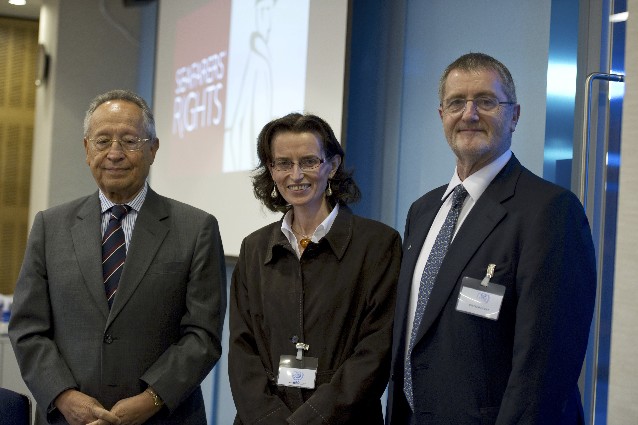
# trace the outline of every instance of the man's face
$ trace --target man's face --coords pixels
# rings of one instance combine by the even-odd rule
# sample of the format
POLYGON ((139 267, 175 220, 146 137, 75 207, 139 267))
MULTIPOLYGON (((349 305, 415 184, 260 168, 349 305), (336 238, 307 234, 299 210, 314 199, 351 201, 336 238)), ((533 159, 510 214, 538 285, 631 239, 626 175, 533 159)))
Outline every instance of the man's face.
MULTIPOLYGON (((511 136, 515 129, 520 111, 520 105, 507 105, 503 104, 490 111, 482 111, 478 109, 474 102, 467 102, 464 110, 456 113, 446 113, 442 108, 438 108, 447 141, 457 158, 457 166, 465 168, 465 175, 459 177, 464 178, 491 162, 507 150, 511 144, 511 136)), ((468 72, 459 70, 454 70, 449 73, 445 83, 443 105, 453 99, 474 99, 480 97, 490 97, 502 102, 511 101, 505 95, 500 78, 496 72, 489 70, 484 70, 468 72)))
POLYGON ((101 104, 91 116, 88 134, 84 141, 86 160, 99 187, 112 202, 121 203, 130 201, 141 190, 149 173, 150 167, 154 160, 156 152, 159 147, 159 139, 151 140, 143 144, 140 150, 128 151, 123 148, 120 143, 112 143, 110 147, 103 151, 97 151, 90 140, 104 137, 120 141, 124 138, 138 137, 143 139, 148 137, 144 129, 141 109, 133 103, 122 100, 113 100, 101 104))

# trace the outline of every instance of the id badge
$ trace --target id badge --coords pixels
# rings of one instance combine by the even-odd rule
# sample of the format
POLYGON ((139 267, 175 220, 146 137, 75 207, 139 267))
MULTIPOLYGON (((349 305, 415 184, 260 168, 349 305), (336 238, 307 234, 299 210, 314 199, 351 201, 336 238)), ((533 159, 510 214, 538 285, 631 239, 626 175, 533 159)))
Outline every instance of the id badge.
POLYGON ((304 356, 302 360, 298 360, 294 355, 280 355, 279 371, 277 384, 290 387, 306 388, 311 389, 315 389, 316 374, 318 366, 318 358, 304 356))
POLYGON ((462 285, 457 302, 456 310, 462 312, 493 320, 497 320, 499 315, 503 297, 505 292, 505 286, 497 284, 491 282, 487 282, 487 286, 481 284, 481 280, 467 277, 463 277, 462 285))

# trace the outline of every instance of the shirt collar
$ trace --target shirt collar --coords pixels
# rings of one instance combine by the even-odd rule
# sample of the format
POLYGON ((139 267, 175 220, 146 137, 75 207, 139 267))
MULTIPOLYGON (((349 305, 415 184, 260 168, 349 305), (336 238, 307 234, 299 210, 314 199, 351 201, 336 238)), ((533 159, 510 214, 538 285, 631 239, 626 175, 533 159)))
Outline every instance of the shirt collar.
POLYGON ((491 182, 507 163, 510 159, 512 155, 512 151, 508 149, 503 154, 493 161, 469 176, 462 182, 458 176, 457 169, 455 168, 452 178, 445 192, 442 197, 442 200, 446 199, 458 184, 462 184, 467 191, 470 197, 476 202, 491 182))
MULTIPOLYGON (((337 203, 330 213, 316 229, 311 238, 312 242, 316 243, 329 232, 339 211, 339 204, 337 203)), ((280 228, 292 246, 296 246, 296 239, 292 230, 292 223, 293 211, 291 208, 285 215, 280 228)))
MULTIPOLYGON (((339 204, 338 211, 336 205, 333 211, 335 216, 330 227, 326 230, 326 234, 323 240, 330 248, 339 261, 344 257, 346 249, 349 245, 353 235, 353 216, 352 212, 347 205, 339 204)), ((279 221, 283 224, 273 223, 272 229, 268 244, 268 253, 264 260, 264 264, 268 264, 282 254, 279 252, 288 251, 294 244, 294 239, 291 243, 283 229, 283 225, 284 217, 279 221)), ((328 217, 322 224, 326 225, 328 217)))
MULTIPOLYGON (((145 182, 142 189, 139 192, 131 201, 126 203, 133 211, 139 212, 147 194, 148 190, 148 182, 145 182)), ((116 204, 109 200, 100 188, 99 190, 99 196, 101 207, 101 212, 104 213, 116 204)))

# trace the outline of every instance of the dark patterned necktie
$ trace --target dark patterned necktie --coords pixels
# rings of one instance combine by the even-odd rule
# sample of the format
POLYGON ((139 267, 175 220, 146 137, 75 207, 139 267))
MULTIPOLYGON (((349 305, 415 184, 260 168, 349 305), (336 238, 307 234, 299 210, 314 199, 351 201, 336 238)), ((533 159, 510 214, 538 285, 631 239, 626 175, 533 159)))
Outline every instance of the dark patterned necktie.
POLYGON ((468 193, 460 183, 455 188, 453 192, 452 205, 440 230, 437 236, 424 268, 420 282, 417 304, 404 369, 404 392, 410 407, 414 410, 412 379, 411 353, 414 346, 419 327, 437 275, 448 248, 451 242, 454 231, 464 200, 468 193))
POLYGON ((109 222, 102 241, 102 253, 103 259, 102 263, 104 284, 108 304, 110 309, 113 303, 126 257, 126 246, 124 233, 121 225, 121 221, 131 208, 127 205, 114 205, 111 209, 109 222))

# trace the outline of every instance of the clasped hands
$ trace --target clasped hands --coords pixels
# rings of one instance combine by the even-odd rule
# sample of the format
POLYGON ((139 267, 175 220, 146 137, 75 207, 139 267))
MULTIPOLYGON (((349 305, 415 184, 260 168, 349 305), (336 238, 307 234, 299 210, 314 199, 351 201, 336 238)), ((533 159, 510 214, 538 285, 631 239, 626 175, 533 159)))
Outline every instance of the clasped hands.
POLYGON ((94 398, 74 389, 70 389, 61 393, 55 400, 55 404, 70 425, 141 425, 161 409, 161 407, 155 405, 151 396, 144 392, 132 397, 123 399, 117 402, 110 411, 106 409, 94 398))

